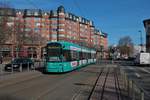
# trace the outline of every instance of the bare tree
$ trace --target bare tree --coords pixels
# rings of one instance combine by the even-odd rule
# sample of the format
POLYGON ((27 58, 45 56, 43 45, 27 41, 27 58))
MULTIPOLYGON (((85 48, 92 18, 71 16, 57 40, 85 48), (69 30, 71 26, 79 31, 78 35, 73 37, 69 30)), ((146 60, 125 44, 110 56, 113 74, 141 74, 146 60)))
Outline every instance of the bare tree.
POLYGON ((3 1, 3 3, 1 0, 0 5, 0 44, 4 44, 8 39, 8 35, 9 37, 12 31, 12 27, 8 24, 10 20, 10 16, 9 18, 8 13, 12 12, 12 8, 11 10, 9 3, 7 3, 3 1))
MULTIPOLYGON (((36 33, 31 30, 32 31, 30 31, 26 34, 24 39, 26 44, 28 44, 32 45, 32 46, 31 50, 32 54, 31 58, 33 58, 34 49, 33 47, 34 45, 38 45, 41 46, 46 45, 48 39, 45 37, 44 37, 39 33, 38 32, 36 33)), ((41 48, 40 47, 40 49, 41 49, 41 48)))
POLYGON ((0 44, 3 44, 8 40, 6 39, 8 35, 9 36, 11 33, 11 27, 9 27, 7 26, 7 22, 8 18, 4 16, 3 15, 0 19, 0 44))
POLYGON ((130 36, 126 36, 121 38, 120 39, 118 43, 118 48, 120 52, 121 56, 125 55, 129 57, 133 52, 133 44, 132 40, 130 36))

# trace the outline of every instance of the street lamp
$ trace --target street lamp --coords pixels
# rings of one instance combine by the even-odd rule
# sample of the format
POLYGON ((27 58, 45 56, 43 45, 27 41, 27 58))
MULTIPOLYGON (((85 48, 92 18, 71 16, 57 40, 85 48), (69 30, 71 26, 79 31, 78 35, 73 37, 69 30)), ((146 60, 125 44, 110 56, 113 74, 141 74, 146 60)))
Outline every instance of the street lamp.
POLYGON ((143 52, 143 42, 142 31, 141 30, 137 31, 140 33, 140 40, 141 44, 140 42, 141 49, 141 52, 143 52))

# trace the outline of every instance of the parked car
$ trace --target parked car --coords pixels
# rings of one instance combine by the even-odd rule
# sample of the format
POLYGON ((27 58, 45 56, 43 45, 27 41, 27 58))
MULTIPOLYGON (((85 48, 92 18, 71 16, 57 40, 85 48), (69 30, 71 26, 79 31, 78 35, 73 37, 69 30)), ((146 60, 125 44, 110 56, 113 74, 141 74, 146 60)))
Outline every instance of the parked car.
POLYGON ((13 69, 19 69, 22 65, 22 68, 29 68, 27 67, 31 68, 34 64, 34 63, 31 59, 27 58, 17 58, 15 59, 9 63, 5 65, 5 70, 12 70, 12 65, 13 67, 13 69))

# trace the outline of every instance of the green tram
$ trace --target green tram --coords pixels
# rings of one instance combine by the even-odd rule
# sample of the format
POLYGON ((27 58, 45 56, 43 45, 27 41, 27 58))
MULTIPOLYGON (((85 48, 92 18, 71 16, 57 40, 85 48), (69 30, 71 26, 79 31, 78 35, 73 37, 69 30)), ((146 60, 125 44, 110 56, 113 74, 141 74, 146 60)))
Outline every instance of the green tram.
POLYGON ((78 68, 82 67, 86 65, 91 64, 96 62, 96 51, 94 49, 90 49, 85 47, 82 47, 76 44, 68 42, 62 41, 58 42, 51 42, 47 43, 46 50, 46 60, 45 71, 48 72, 66 72, 71 71, 78 68))

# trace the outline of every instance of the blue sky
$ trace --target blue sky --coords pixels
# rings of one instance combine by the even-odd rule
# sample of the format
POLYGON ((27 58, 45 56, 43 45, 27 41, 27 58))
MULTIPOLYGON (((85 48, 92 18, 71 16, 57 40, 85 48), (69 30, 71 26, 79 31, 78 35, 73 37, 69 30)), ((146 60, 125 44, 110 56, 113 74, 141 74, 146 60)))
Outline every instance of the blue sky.
POLYGON ((149 3, 150 5, 150 0, 0 0, 0 1, 4 2, 5 1, 9 2, 13 7, 18 8, 38 8, 46 10, 51 10, 51 9, 55 10, 59 5, 63 5, 65 8, 67 12, 71 12, 79 16, 82 16, 89 19, 94 21, 95 26, 99 29, 109 34, 108 38, 109 40, 109 44, 117 44, 120 37, 126 36, 128 35, 132 38, 134 43, 137 44, 141 43, 140 42, 140 33, 137 31, 141 30, 143 34, 144 41, 145 43, 145 33, 143 24, 143 20, 146 19, 150 18, 150 8, 149 3))

